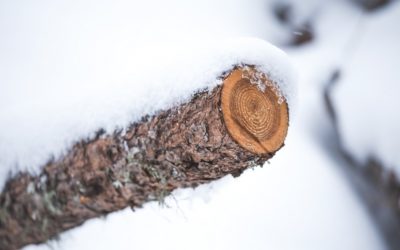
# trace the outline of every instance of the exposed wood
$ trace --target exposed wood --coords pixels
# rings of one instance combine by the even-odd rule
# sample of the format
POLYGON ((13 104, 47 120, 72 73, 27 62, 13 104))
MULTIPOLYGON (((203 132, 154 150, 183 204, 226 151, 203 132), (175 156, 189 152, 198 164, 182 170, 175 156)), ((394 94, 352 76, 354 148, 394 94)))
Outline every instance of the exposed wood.
MULTIPOLYGON (((224 120, 229 133, 236 142, 246 149, 257 154, 262 154, 274 152, 282 146, 287 133, 288 123, 288 110, 287 103, 279 101, 279 95, 271 88, 272 84, 269 79, 264 75, 260 74, 262 76, 258 80, 265 84, 263 89, 256 85, 251 83, 251 79, 243 76, 247 73, 241 69, 236 69, 225 79, 222 92, 221 104, 224 120)), ((249 69, 252 76, 258 73, 253 69, 249 69)))
POLYGON ((182 187, 194 187, 202 183, 206 183, 229 174, 237 176, 247 168, 260 165, 273 156, 276 150, 282 146, 287 127, 287 103, 275 105, 278 100, 274 93, 269 90, 263 92, 245 80, 241 79, 240 70, 235 70, 225 81, 224 85, 230 85, 227 94, 232 97, 233 106, 226 113, 221 111, 221 86, 217 86, 213 90, 197 93, 189 102, 167 110, 161 111, 156 115, 143 117, 142 121, 132 124, 125 132, 117 131, 111 135, 99 133, 92 141, 80 141, 63 157, 45 165, 41 174, 37 176, 21 173, 9 180, 0 196, 0 249, 16 249, 28 244, 44 242, 63 231, 77 226, 91 218, 101 216, 128 207, 136 208, 149 201, 160 201, 174 189, 182 187), (245 126, 246 131, 237 128, 237 124, 245 126), (236 105, 248 105, 242 109, 236 105), (227 121, 236 117, 239 121, 227 121), (247 142, 252 143, 253 147, 247 146, 247 142), (225 123, 230 124, 227 130, 225 123), (237 145, 236 140, 244 147, 237 145), (253 106, 254 102, 262 102, 253 106), (229 134, 235 135, 234 140, 229 134))

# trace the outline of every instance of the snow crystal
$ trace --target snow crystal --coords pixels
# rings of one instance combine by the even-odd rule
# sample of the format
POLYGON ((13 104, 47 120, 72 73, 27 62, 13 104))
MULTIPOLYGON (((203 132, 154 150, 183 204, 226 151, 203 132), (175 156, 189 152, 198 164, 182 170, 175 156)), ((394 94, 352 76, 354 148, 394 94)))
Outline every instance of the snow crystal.
POLYGON ((283 93, 278 84, 277 84, 272 80, 268 79, 270 78, 257 67, 255 72, 251 70, 251 69, 248 65, 244 65, 243 67, 242 78, 244 78, 249 79, 250 83, 256 85, 258 89, 262 92, 265 92, 266 88, 266 87, 270 87, 274 93, 278 98, 278 104, 282 104, 286 99, 282 93, 283 93))

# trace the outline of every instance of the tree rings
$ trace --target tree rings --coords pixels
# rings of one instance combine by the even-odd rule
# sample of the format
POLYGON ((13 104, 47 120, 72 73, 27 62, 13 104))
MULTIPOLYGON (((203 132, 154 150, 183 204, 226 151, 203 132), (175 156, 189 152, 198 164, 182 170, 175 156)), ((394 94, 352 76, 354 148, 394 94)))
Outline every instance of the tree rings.
POLYGON ((278 150, 283 144, 287 133, 288 125, 288 108, 287 103, 280 94, 279 91, 265 75, 253 68, 247 66, 235 69, 224 79, 221 100, 221 106, 224 120, 228 131, 232 138, 240 145, 251 152, 258 154, 272 153, 278 150))

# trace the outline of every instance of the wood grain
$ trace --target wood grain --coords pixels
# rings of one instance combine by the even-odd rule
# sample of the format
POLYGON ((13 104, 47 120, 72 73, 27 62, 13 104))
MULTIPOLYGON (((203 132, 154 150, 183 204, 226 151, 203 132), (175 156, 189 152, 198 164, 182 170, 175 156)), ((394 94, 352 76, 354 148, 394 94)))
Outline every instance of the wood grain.
POLYGON ((221 106, 225 124, 229 133, 234 140, 245 149, 257 154, 262 154, 274 152, 280 148, 283 144, 287 134, 288 124, 288 108, 286 100, 281 101, 276 89, 273 89, 271 82, 265 75, 253 68, 246 67, 246 69, 241 67, 234 70, 224 79, 221 100, 221 106), (263 86, 251 83, 252 76, 261 76, 257 78, 263 86))

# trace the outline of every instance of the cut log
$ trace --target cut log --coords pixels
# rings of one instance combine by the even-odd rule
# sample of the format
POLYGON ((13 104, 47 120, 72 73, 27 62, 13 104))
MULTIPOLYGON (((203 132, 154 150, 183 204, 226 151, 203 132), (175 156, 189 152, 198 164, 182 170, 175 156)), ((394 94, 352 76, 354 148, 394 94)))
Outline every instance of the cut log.
POLYGON ((41 174, 19 173, 7 182, 0 196, 0 249, 15 249, 33 243, 42 243, 63 231, 77 226, 89 219, 128 207, 136 208, 149 201, 156 200, 160 201, 174 189, 182 187, 193 187, 222 177, 228 174, 237 176, 247 168, 260 165, 273 156, 276 151, 283 146, 288 126, 288 106, 265 75, 250 67, 237 67, 225 77, 223 85, 210 90, 197 93, 189 102, 160 112, 153 116, 144 116, 140 122, 133 123, 125 132, 117 131, 111 135, 99 132, 97 137, 89 141, 80 141, 66 155, 43 166, 41 174), (255 76, 258 80, 257 85, 252 83, 255 76))
POLYGON ((240 70, 233 71, 229 77, 225 80, 222 91, 221 102, 222 110, 224 121, 229 133, 236 142, 246 149, 254 153, 259 154, 271 153, 276 151, 282 146, 287 133, 288 123, 288 111, 287 104, 279 101, 280 94, 275 91, 271 88, 266 89, 266 86, 274 87, 273 83, 263 74, 251 68, 246 67, 244 71, 240 70), (264 87, 257 86, 260 80, 264 87), (254 77, 256 82, 251 84, 254 77))

